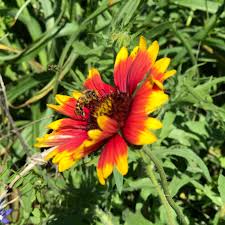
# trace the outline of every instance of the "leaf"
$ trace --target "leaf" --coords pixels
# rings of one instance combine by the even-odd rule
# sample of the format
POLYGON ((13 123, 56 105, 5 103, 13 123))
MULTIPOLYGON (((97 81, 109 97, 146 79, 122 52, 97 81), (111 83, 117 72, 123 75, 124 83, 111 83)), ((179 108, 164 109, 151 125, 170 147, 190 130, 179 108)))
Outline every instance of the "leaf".
POLYGON ((187 132, 186 133, 183 129, 179 129, 175 127, 174 127, 168 136, 168 137, 173 139, 177 141, 181 144, 187 146, 191 146, 192 142, 191 144, 191 139, 199 141, 199 138, 195 135, 191 133, 187 132))
POLYGON ((19 107, 17 108, 23 107, 39 100, 45 96, 55 87, 55 83, 60 81, 62 79, 72 66, 77 57, 77 55, 73 52, 71 52, 70 56, 69 56, 66 64, 62 71, 61 71, 59 75, 58 79, 57 81, 55 76, 45 87, 44 87, 39 91, 32 97, 30 98, 24 103, 16 107, 19 107))
POLYGON ((172 125, 175 119, 176 115, 174 113, 170 112, 166 112, 163 119, 162 124, 163 124, 163 128, 161 129, 160 136, 160 141, 161 141, 167 137, 168 137, 169 133, 172 131, 173 127, 173 125, 172 125))
POLYGON ((114 168, 113 173, 114 178, 117 189, 120 194, 122 193, 123 187, 123 177, 118 171, 116 168, 114 168))
POLYGON ((174 197, 182 187, 188 183, 189 183, 192 178, 191 178, 187 176, 182 176, 181 174, 181 177, 175 176, 173 176, 172 180, 169 185, 169 189, 170 191, 171 197, 174 197))
POLYGON ((133 17, 133 16, 137 9, 140 3, 140 0, 132 1, 134 0, 130 0, 126 3, 126 7, 125 5, 124 9, 126 13, 123 17, 122 23, 123 23, 125 27, 133 17))
POLYGON ((218 188, 220 195, 220 196, 222 200, 223 204, 225 204, 225 176, 224 176, 221 174, 220 173, 218 180, 218 188))
POLYGON ((220 3, 219 2, 207 0, 207 4, 205 0, 175 0, 174 3, 175 4, 183 6, 190 8, 194 10, 199 10, 206 11, 211 13, 215 13, 220 5, 220 3))
POLYGON ((133 181, 129 180, 127 182, 130 188, 125 188, 132 191, 134 190, 145 189, 151 189, 153 185, 152 184, 150 179, 148 178, 140 178, 138 179, 133 181))
POLYGON ((206 127, 207 121, 206 123, 205 117, 201 116, 200 115, 200 120, 198 121, 188 121, 185 123, 189 129, 199 135, 208 136, 208 130, 207 132, 206 127))
POLYGON ((119 24, 123 24, 124 26, 128 24, 135 12, 140 3, 140 0, 132 1, 134 0, 128 0, 119 10, 119 12, 115 18, 114 16, 113 26, 115 26, 119 24))
POLYGON ((133 213, 129 211, 126 215, 125 220, 125 225, 153 225, 153 223, 152 223, 145 218, 144 217, 141 213, 140 211, 136 211, 136 213, 133 213))
POLYGON ((16 85, 14 86, 7 86, 7 97, 10 103, 14 102, 18 96, 20 96, 29 90, 33 90, 32 89, 40 84, 45 82, 48 81, 51 76, 49 76, 49 72, 42 72, 44 73, 35 74, 29 75, 31 76, 23 77, 23 78, 18 80, 16 85))
POLYGON ((211 182, 211 177, 210 175, 207 167, 200 157, 190 149, 188 148, 180 148, 172 147, 174 148, 164 149, 166 148, 162 149, 154 149, 155 154, 159 157, 171 155, 175 155, 183 158, 187 160, 192 167, 197 166, 203 174, 208 181, 211 182))
POLYGON ((94 55, 101 56, 103 51, 103 47, 102 46, 94 48, 94 49, 89 48, 84 42, 79 41, 75 41, 72 46, 73 46, 74 50, 74 52, 78 54, 79 55, 85 56, 94 55))

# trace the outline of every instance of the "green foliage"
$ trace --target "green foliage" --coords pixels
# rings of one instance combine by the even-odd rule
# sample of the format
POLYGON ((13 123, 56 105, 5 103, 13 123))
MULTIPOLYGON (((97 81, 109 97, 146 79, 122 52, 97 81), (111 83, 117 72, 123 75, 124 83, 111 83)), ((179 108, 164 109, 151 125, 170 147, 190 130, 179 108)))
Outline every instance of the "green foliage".
MULTIPOLYGON (((182 0, 171 1, 167 0, 133 0, 125 1, 119 0, 81 1, 63 0, 59 1, 47 0, 0 0, 0 71, 4 81, 9 109, 19 132, 28 147, 24 148, 10 124, 2 108, 0 112, 1 119, 0 128, 0 194, 26 163, 26 158, 41 150, 33 148, 36 138, 48 132, 46 126, 57 117, 46 107, 46 103, 53 103, 55 93, 70 94, 74 89, 82 90, 82 84, 90 67, 97 67, 107 82, 112 82, 113 64, 116 53, 122 45, 131 48, 137 44, 139 35, 145 36, 149 43, 158 39, 161 49, 159 57, 167 56, 172 59, 171 68, 177 68, 177 74, 166 82, 166 87, 171 99, 158 114, 164 125, 158 133, 159 140, 151 146, 152 151, 162 162, 168 178, 170 193, 188 219, 189 224, 204 224, 221 225, 225 223, 225 179, 224 175, 225 163, 224 149, 225 125, 225 103, 224 99, 225 67, 225 46, 224 5, 222 0, 209 1, 203 0, 188 1, 182 0)), ((12 198, 18 198, 11 205, 14 211, 11 218, 12 224, 18 225, 35 224, 57 225, 88 224, 162 225, 167 224, 165 209, 161 204, 154 186, 146 174, 143 162, 137 149, 129 149, 129 172, 123 179, 116 169, 105 187, 98 183, 95 166, 98 158, 97 154, 84 159, 68 171, 58 174, 51 162, 47 166, 37 167, 17 182, 12 191, 12 198)))

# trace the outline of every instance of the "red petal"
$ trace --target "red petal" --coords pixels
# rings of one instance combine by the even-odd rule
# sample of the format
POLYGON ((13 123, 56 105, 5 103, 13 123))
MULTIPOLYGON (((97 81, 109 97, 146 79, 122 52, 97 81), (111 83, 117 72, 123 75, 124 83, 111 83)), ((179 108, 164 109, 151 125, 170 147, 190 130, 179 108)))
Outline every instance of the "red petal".
POLYGON ((98 92, 100 96, 104 96, 113 92, 114 92, 114 88, 110 85, 107 84, 103 82, 99 73, 96 69, 91 69, 89 72, 88 78, 87 79, 84 83, 84 87, 88 89, 97 91, 98 92))
MULTIPOLYGON (((36 147, 42 147, 65 146, 63 145, 72 146, 79 146, 84 140, 88 138, 87 133, 87 131, 82 129, 61 129, 58 131, 53 131, 53 132, 42 137, 37 139, 36 147)), ((66 147, 60 147, 60 150, 68 150, 68 148, 66 147)))
POLYGON ((129 89, 129 93, 132 94, 135 90, 139 82, 141 82, 145 77, 149 71, 151 64, 151 62, 147 51, 139 51, 132 64, 128 72, 127 78, 127 82, 129 89))
POLYGON ((76 115, 75 109, 77 101, 73 98, 65 95, 56 95, 55 99, 59 104, 60 105, 48 104, 48 107, 62 114, 70 117, 76 120, 84 120, 88 118, 89 116, 89 110, 85 108, 85 117, 79 116, 81 115, 76 115))
POLYGON ((119 64, 115 66, 114 73, 114 82, 115 84, 121 92, 127 92, 127 78, 128 72, 132 64, 133 60, 131 57, 128 58, 118 63, 119 64))
POLYGON ((127 150, 128 148, 126 143, 123 138, 119 135, 117 134, 109 140, 103 149, 98 162, 97 171, 98 177, 101 184, 105 184, 105 179, 112 173, 114 166, 116 166, 119 172, 123 175, 127 174, 128 169, 127 154, 127 150))
POLYGON ((66 141, 62 144, 58 146, 58 151, 65 151, 65 150, 69 152, 72 152, 73 151, 85 141, 88 137, 87 135, 83 135, 81 136, 76 136, 73 138, 66 141))
POLYGON ((147 109, 147 107, 149 103, 150 96, 152 92, 152 86, 150 82, 145 82, 137 91, 133 99, 131 107, 130 114, 139 114, 147 116, 146 115, 148 114, 147 109))
POLYGON ((87 121, 76 120, 68 118, 63 118, 65 119, 60 119, 55 121, 48 125, 48 128, 55 130, 63 129, 64 128, 81 129, 85 129, 87 125, 87 121))
POLYGON ((146 115, 145 117, 143 116, 130 115, 123 129, 123 133, 126 140, 135 145, 139 145, 150 144, 156 141, 157 140, 154 134, 149 131, 148 126, 148 118, 146 115))

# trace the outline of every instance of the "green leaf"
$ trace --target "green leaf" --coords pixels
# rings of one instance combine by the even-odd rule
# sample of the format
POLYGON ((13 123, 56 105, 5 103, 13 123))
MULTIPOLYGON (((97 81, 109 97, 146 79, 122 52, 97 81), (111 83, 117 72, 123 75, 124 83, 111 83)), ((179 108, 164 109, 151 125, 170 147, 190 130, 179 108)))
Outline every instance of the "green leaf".
POLYGON ((78 54, 79 55, 85 56, 94 55, 101 56, 101 55, 103 51, 103 47, 102 46, 94 48, 94 49, 89 48, 84 42, 79 41, 75 41, 72 46, 73 46, 74 50, 74 52, 78 54))
POLYGON ((113 173, 116 186, 119 193, 121 194, 123 189, 123 177, 118 171, 116 168, 114 168, 113 173))
POLYGON ((198 121, 188 121, 185 123, 190 130, 199 135, 208 136, 208 130, 207 132, 206 127, 207 121, 206 123, 205 117, 201 116, 200 115, 200 120, 198 121))
POLYGON ((218 188, 220 195, 220 196, 222 200, 223 204, 225 204, 225 176, 224 176, 221 174, 220 173, 218 180, 218 188))
POLYGON ((173 127, 173 125, 172 125, 175 119, 176 116, 177 115, 171 112, 166 112, 163 119, 162 124, 163 124, 163 128, 161 129, 160 136, 160 141, 161 141, 167 137, 168 137, 169 133, 172 131, 173 127))
POLYGON ((169 189, 170 191, 171 197, 173 197, 177 194, 180 189, 188 183, 189 183, 191 179, 194 179, 187 176, 182 176, 182 173, 180 177, 176 176, 173 176, 172 180, 169 185, 169 189))
POLYGON ((220 5, 220 3, 219 2, 207 0, 207 2, 204 0, 176 0, 172 3, 183 6, 190 8, 194 10, 199 10, 206 11, 211 13, 215 13, 220 5))
POLYGON ((40 217, 41 215, 41 213, 39 209, 37 208, 35 208, 32 213, 35 217, 40 217))
POLYGON ((187 132, 186 133, 183 129, 179 129, 175 127, 173 129, 168 136, 168 137, 173 139, 177 141, 181 144, 185 146, 191 146, 191 139, 199 141, 199 138, 195 135, 191 133, 187 132))
POLYGON ((169 155, 175 155, 183 158, 187 160, 192 168, 196 168, 195 167, 199 168, 202 173, 209 182, 211 182, 211 177, 209 173, 209 171, 207 167, 200 157, 190 149, 188 148, 181 148, 171 147, 173 148, 165 149, 166 148, 162 149, 154 149, 155 154, 159 157, 165 157, 169 155))
POLYGON ((22 95, 29 90, 33 90, 32 89, 40 84, 42 84, 47 81, 48 81, 51 76, 49 76, 49 73, 45 72, 43 73, 37 74, 33 74, 26 77, 24 77, 18 80, 16 85, 7 87, 7 97, 8 99, 11 103, 16 100, 17 97, 22 95))
POLYGON ((143 216, 140 211, 136 211, 136 213, 133 213, 129 211, 126 215, 125 220, 125 225, 153 225, 153 223, 152 223, 143 216))

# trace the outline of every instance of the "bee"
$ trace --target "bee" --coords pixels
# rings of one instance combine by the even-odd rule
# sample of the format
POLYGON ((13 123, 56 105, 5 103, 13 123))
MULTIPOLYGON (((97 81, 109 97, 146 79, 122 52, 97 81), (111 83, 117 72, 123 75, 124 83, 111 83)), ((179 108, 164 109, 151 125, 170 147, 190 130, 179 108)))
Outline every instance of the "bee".
POLYGON ((77 115, 85 116, 84 107, 88 105, 93 101, 97 101, 98 99, 98 97, 96 91, 92 90, 89 89, 84 91, 82 96, 78 98, 78 99, 75 106, 75 111, 77 115))

